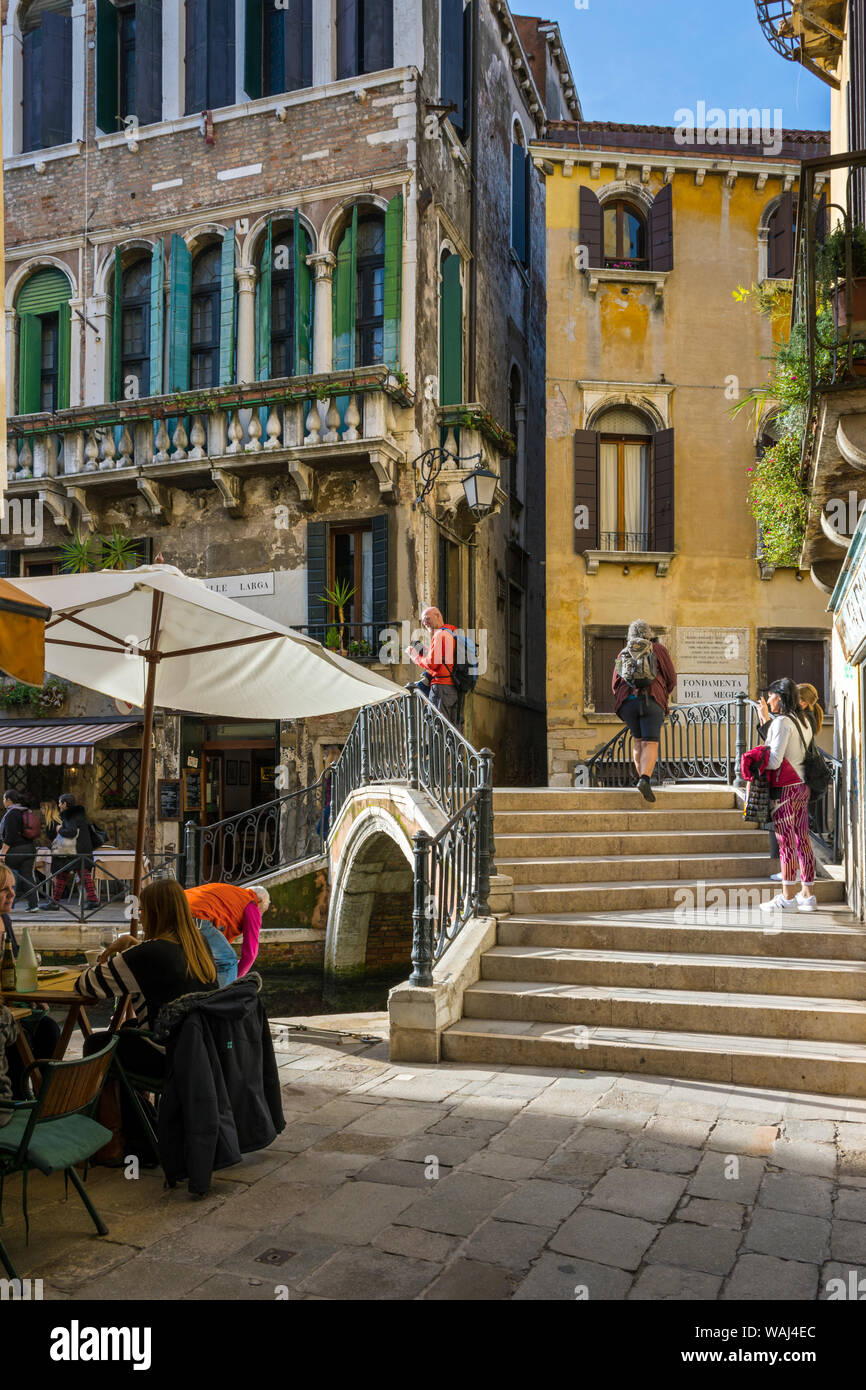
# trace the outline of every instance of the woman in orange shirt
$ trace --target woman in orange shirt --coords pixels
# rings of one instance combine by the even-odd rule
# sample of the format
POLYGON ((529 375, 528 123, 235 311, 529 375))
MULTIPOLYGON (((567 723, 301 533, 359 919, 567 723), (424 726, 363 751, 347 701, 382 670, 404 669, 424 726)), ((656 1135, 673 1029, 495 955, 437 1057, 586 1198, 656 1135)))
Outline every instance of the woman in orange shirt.
POLYGON ((260 885, 240 886, 227 883, 213 882, 184 890, 193 916, 200 921, 200 928, 211 950, 218 971, 218 982, 221 987, 246 974, 256 960, 262 917, 271 904, 267 890, 260 885), (240 962, 230 945, 238 936, 242 937, 240 962))

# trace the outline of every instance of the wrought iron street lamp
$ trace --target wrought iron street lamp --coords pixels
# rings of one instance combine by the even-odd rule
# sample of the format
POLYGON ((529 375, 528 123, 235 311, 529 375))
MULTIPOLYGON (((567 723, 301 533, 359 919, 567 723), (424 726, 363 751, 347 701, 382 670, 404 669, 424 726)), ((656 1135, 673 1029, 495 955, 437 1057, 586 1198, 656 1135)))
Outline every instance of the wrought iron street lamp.
POLYGON ((481 453, 461 458, 443 447, 436 447, 426 451, 414 461, 421 486, 414 503, 417 508, 431 492, 447 463, 459 470, 473 463, 480 464, 473 471, 461 480, 467 505, 474 518, 479 521, 488 515, 492 509, 497 485, 499 481, 498 476, 485 467, 480 466, 481 453))
POLYGON ((476 520, 480 520, 489 514, 493 505, 498 478, 496 474, 484 467, 479 467, 462 480, 468 508, 476 520))

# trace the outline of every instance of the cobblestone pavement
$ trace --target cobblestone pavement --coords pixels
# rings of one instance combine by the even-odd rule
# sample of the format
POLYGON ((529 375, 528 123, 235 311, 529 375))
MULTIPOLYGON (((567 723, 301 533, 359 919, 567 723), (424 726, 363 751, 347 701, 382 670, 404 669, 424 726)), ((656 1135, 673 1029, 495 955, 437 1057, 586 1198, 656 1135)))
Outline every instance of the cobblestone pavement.
MULTIPOLYGON (((866 1277, 866 1101, 589 1072, 509 1067, 391 1065, 385 1043, 331 1045, 292 1038, 278 1040, 287 1127, 271 1147, 216 1175, 209 1197, 193 1201, 183 1188, 164 1192, 160 1173, 147 1171, 131 1181, 120 1170, 92 1169, 87 1185, 111 1232, 96 1238, 76 1195, 64 1202, 62 1178, 30 1177, 31 1240, 25 1248, 18 1177, 6 1183, 3 1237, 23 1277, 43 1278, 46 1299, 252 1299, 781 1300, 821 1300, 866 1277)), ((384 1027, 382 1015, 322 1022, 327 1026, 384 1027)))

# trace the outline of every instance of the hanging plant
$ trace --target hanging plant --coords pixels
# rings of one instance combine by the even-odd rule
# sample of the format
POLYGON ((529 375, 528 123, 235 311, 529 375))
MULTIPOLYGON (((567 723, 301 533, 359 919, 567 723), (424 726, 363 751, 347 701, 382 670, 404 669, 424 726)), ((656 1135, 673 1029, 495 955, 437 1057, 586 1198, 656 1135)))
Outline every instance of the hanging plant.
POLYGON ((68 695, 68 684, 55 677, 49 677, 42 687, 33 686, 20 682, 14 682, 0 686, 0 706, 7 708, 18 708, 29 705, 37 714, 45 714, 62 706, 68 695))
POLYGON ((748 471, 750 480, 748 498, 753 513, 762 531, 764 544, 764 556, 767 562, 777 567, 798 566, 805 533, 808 510, 808 494, 800 478, 801 439, 796 434, 787 434, 765 451, 748 471))

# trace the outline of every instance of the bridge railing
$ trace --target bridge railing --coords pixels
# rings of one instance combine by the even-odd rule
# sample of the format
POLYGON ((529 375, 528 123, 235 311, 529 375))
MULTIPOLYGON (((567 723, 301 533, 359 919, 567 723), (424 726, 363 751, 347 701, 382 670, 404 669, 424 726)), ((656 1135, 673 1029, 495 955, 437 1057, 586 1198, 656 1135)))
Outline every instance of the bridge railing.
POLYGON ((185 826, 185 886, 212 881, 235 883, 246 882, 322 854, 324 849, 325 823, 324 780, 321 776, 315 783, 204 827, 189 821, 185 826))
POLYGON ((472 916, 489 914, 489 878, 495 871, 494 854, 491 750, 475 750, 458 729, 415 690, 360 710, 341 753, 331 769, 331 825, 352 792, 365 786, 397 782, 426 792, 449 821, 435 837, 419 832, 414 836, 413 985, 431 985, 432 967, 472 916))

